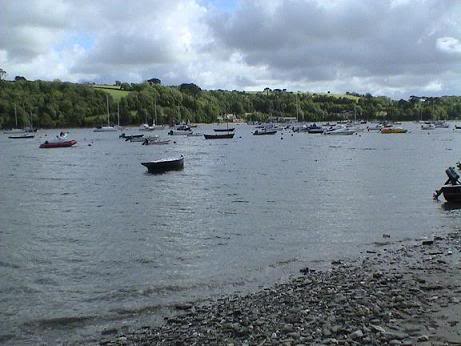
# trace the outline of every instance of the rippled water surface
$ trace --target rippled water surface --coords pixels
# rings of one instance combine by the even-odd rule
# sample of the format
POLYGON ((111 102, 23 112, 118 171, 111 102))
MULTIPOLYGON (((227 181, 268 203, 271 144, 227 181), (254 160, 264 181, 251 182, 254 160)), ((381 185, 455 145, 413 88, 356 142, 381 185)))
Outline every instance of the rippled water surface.
MULTIPOLYGON (((334 258, 355 255, 383 240, 382 233, 391 234, 392 241, 411 239, 459 226, 460 211, 432 201, 431 194, 445 179, 444 169, 461 159, 461 134, 449 129, 437 129, 429 133, 419 130, 416 124, 404 124, 412 132, 401 135, 384 135, 372 133, 350 136, 331 136, 279 133, 273 136, 251 136, 251 127, 244 125, 237 126, 235 139, 207 141, 200 137, 174 137, 176 143, 165 146, 145 146, 120 140, 117 133, 97 133, 84 129, 71 130, 70 136, 79 142, 74 148, 47 150, 37 148, 47 135, 52 136, 57 131, 41 131, 31 140, 12 140, 0 134, 0 343, 11 344, 96 340, 106 328, 141 325, 158 322, 175 302, 201 300, 227 293, 252 289, 275 282, 297 272, 301 267, 326 265, 334 258), (139 162, 180 154, 185 156, 185 170, 159 175, 149 175, 139 162)), ((196 129, 200 132, 212 132, 211 126, 196 129)))

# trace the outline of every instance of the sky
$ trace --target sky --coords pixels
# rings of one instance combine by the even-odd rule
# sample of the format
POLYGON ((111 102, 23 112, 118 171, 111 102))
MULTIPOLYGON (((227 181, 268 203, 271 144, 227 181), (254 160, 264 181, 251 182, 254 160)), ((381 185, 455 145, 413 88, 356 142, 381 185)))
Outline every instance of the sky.
POLYGON ((461 95, 461 1, 455 0, 167 0, 0 0, 0 67, 7 72, 6 79, 23 76, 29 80, 55 80, 112 84, 117 81, 138 83, 151 78, 159 78, 164 85, 178 85, 182 83, 195 83, 203 89, 215 89, 257 91, 267 87, 292 91, 341 93, 354 92, 388 96, 396 99, 417 96, 461 95))

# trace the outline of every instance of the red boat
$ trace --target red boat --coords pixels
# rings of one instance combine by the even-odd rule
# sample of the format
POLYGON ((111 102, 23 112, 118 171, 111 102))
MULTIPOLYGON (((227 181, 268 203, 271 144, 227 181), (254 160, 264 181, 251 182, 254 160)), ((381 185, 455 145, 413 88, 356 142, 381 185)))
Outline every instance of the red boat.
POLYGON ((63 140, 61 141, 46 141, 40 145, 40 148, 53 148, 70 147, 76 144, 78 142, 75 140, 69 140, 65 141, 63 140))

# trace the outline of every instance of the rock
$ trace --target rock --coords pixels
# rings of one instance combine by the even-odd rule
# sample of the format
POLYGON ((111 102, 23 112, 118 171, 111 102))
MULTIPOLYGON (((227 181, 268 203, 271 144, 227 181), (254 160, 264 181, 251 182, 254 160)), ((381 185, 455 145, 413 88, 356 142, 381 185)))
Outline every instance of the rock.
POLYGON ((350 336, 353 340, 358 339, 364 338, 363 337, 364 335, 362 331, 360 329, 350 334, 350 336))
POLYGON ((385 329, 383 327, 375 325, 370 325, 371 329, 376 332, 383 333, 385 333, 385 329))
POLYGON ((429 337, 426 335, 422 335, 418 337, 417 340, 419 342, 424 342, 429 341, 429 337))
POLYGON ((108 329, 104 329, 101 333, 101 335, 113 335, 118 333, 118 330, 115 328, 112 328, 108 329))
POLYGON ((192 308, 193 307, 192 304, 184 303, 178 303, 177 305, 176 303, 174 307, 178 310, 188 310, 192 308))

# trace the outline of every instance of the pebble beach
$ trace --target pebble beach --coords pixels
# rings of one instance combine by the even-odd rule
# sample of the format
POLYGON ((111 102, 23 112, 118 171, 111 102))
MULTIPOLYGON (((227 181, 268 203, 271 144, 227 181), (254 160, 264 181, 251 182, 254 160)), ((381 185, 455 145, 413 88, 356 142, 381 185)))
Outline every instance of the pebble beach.
POLYGON ((425 239, 418 239, 395 244, 387 233, 373 248, 365 249, 359 258, 334 260, 328 270, 302 269, 298 276, 286 282, 245 295, 226 296, 207 304, 199 303, 181 304, 174 307, 176 313, 166 318, 161 326, 146 326, 136 330, 122 332, 115 329, 106 332, 99 345, 341 345, 461 345, 461 230, 425 239))

